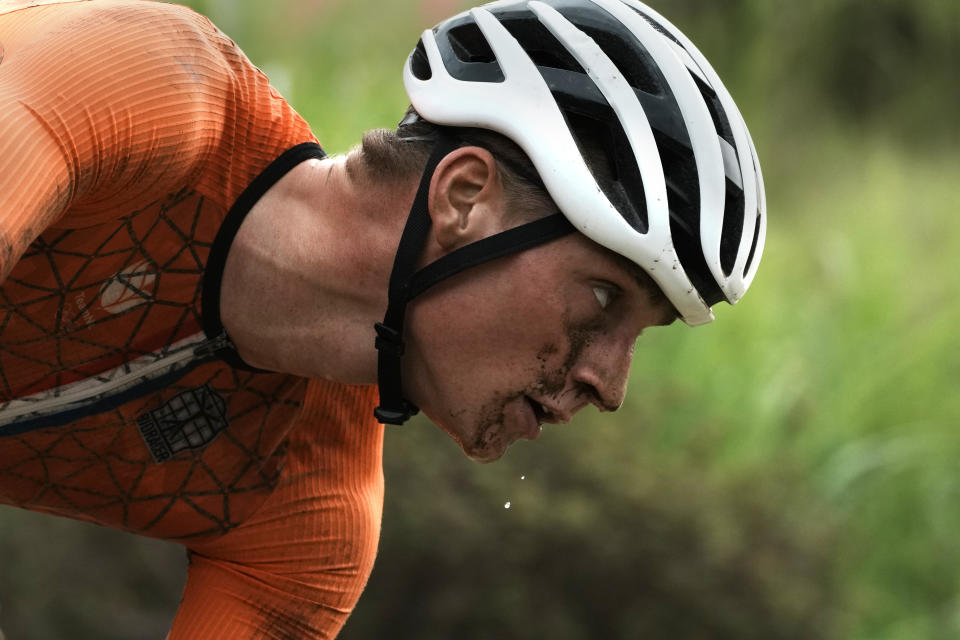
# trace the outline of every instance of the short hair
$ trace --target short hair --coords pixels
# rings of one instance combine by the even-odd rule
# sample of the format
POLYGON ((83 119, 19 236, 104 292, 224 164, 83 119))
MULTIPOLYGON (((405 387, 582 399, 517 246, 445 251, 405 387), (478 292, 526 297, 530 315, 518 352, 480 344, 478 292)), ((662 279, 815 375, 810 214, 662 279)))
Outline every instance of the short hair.
MULTIPOLYGON (((348 157, 347 170, 353 175, 376 181, 396 182, 417 179, 421 176, 440 129, 444 129, 467 145, 474 145, 487 149, 496 161, 510 209, 507 214, 507 221, 516 224, 531 221, 559 211, 526 153, 509 138, 493 131, 479 128, 443 127, 421 119, 411 105, 396 130, 376 129, 365 133, 357 153, 348 157)), ((614 164, 607 150, 599 141, 603 136, 595 136, 581 143, 581 150, 589 167, 602 186, 615 185, 614 164)), ((672 309, 672 305, 660 288, 644 269, 630 260, 621 256, 623 263, 643 289, 649 292, 655 304, 661 304, 672 309)), ((612 186, 604 190, 616 206, 624 202, 618 190, 612 186)))
POLYGON ((527 155, 510 139, 498 133, 486 129, 458 127, 442 127, 419 118, 413 108, 409 107, 405 116, 396 130, 376 129, 366 132, 358 149, 347 161, 347 170, 351 175, 373 181, 396 182, 420 178, 441 128, 445 130, 466 145, 482 147, 491 153, 495 160, 508 204, 507 220, 516 223, 533 220, 558 211, 527 155))

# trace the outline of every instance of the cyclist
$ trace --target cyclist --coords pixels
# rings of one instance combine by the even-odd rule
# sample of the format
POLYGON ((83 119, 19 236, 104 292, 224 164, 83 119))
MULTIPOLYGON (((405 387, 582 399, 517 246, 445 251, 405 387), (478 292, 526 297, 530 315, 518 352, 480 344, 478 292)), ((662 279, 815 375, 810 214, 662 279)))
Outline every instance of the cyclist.
POLYGON ((183 7, 139 0, 21 0, 0 8, 0 187, 0 310, 0 502, 181 542, 189 550, 191 567, 170 638, 332 637, 343 624, 367 580, 376 551, 382 503, 382 423, 402 423, 420 408, 476 461, 495 461, 514 440, 536 438, 544 422, 563 422, 588 403, 613 411, 623 400, 634 341, 644 328, 681 318, 691 326, 709 321, 713 303, 739 301, 757 271, 765 230, 764 193, 755 151, 739 112, 710 65, 676 27, 636 0, 503 0, 456 16, 425 32, 405 66, 404 81, 412 106, 395 131, 373 131, 346 157, 327 158, 309 128, 231 41, 204 18, 183 7))

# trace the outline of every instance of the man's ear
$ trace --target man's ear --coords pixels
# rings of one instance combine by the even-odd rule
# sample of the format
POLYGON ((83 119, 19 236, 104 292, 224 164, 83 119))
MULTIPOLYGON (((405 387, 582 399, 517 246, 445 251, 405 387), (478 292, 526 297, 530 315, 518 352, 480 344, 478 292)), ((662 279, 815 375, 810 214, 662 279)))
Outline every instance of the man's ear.
POLYGON ((503 189, 494 158, 490 152, 480 147, 470 146, 456 149, 441 160, 436 169, 432 178, 429 196, 429 211, 432 223, 432 233, 442 253, 447 253, 501 230, 503 199, 503 189))

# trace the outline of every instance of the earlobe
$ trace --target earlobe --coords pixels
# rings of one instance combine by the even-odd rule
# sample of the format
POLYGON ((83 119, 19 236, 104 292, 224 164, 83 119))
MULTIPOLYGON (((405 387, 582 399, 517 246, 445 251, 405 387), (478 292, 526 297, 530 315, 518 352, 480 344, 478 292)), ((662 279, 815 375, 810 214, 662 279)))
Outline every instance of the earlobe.
POLYGON ((447 155, 439 164, 432 179, 429 198, 429 211, 436 241, 443 252, 449 252, 494 233, 499 229, 502 201, 502 188, 495 161, 488 150, 478 147, 462 147, 447 155))

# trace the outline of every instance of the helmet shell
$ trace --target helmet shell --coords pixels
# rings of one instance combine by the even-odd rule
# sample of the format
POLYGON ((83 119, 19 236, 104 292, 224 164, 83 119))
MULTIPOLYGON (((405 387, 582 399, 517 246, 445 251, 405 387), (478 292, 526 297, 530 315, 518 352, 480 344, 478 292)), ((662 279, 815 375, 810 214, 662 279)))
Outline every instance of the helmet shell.
POLYGON ((489 128, 515 141, 529 157, 557 206, 578 230, 596 242, 632 260, 652 277, 688 325, 712 321, 711 305, 721 300, 736 304, 752 281, 761 257, 766 229, 765 194, 755 148, 739 110, 707 60, 674 25, 637 0, 501 0, 461 13, 424 32, 404 69, 404 83, 412 105, 421 117, 440 126, 489 128))

